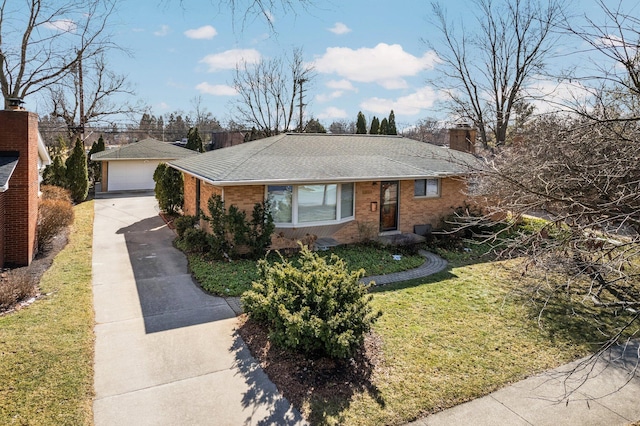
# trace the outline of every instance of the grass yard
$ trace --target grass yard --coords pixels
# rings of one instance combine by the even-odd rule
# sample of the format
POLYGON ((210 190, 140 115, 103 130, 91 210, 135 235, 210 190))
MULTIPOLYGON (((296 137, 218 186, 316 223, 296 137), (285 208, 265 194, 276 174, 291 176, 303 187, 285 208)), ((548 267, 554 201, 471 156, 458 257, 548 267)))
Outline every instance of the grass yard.
MULTIPOLYGON (((251 283, 258 278, 256 262, 252 260, 237 260, 230 262, 214 261, 197 254, 187 254, 191 271, 196 279, 204 289, 214 294, 225 296, 239 296, 251 287, 251 283)), ((322 256, 329 257, 333 252, 345 260, 349 268, 353 270, 363 268, 367 275, 379 275, 407 270, 419 266, 424 262, 424 258, 418 254, 402 251, 396 252, 403 255, 399 261, 393 260, 392 254, 396 253, 387 248, 364 245, 340 246, 326 251, 317 252, 322 256)), ((269 253, 269 259, 274 262, 280 259, 276 253, 269 253)))
POLYGON ((13 314, 0 317, 0 425, 75 425, 92 424, 94 325, 91 282, 93 205, 91 200, 75 207, 75 222, 70 233, 68 245, 56 257, 51 267, 44 275, 40 284, 41 293, 48 296, 13 314))
POLYGON ((523 285, 504 267, 505 263, 491 262, 456 266, 449 270, 427 278, 374 289, 374 305, 384 312, 374 328, 382 343, 383 360, 374 369, 369 390, 356 392, 350 400, 314 399, 313 392, 304 404, 303 411, 313 424, 377 425, 382 424, 401 424, 489 393, 508 384, 583 356, 596 348, 590 344, 599 340, 586 310, 575 317, 567 315, 564 305, 553 306, 543 318, 544 328, 537 327, 538 308, 526 301, 521 293, 513 290, 523 285))

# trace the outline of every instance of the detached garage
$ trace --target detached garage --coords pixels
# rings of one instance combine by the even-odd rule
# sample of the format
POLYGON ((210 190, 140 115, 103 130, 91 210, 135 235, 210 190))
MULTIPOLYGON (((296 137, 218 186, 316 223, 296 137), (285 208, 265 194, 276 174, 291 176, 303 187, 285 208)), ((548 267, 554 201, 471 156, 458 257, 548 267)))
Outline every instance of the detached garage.
POLYGON ((175 146, 169 143, 150 138, 115 149, 103 151, 92 155, 90 160, 102 162, 102 192, 152 190, 155 186, 153 175, 158 164, 199 154, 191 150, 175 146))

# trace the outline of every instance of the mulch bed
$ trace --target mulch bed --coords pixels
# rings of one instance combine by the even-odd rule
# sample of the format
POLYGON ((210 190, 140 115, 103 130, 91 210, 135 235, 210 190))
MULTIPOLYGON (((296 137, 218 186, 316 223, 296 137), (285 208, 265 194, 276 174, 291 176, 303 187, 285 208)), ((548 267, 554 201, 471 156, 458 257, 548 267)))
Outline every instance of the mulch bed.
POLYGON ((372 381, 373 372, 381 367, 383 359, 381 338, 372 333, 367 335, 362 347, 353 358, 342 360, 334 360, 327 358, 308 358, 301 354, 276 347, 269 341, 267 328, 250 319, 246 314, 240 316, 237 331, 270 379, 289 402, 302 413, 305 401, 316 400, 332 401, 339 404, 347 404, 354 394, 366 391, 370 393, 377 399, 379 393, 372 381))

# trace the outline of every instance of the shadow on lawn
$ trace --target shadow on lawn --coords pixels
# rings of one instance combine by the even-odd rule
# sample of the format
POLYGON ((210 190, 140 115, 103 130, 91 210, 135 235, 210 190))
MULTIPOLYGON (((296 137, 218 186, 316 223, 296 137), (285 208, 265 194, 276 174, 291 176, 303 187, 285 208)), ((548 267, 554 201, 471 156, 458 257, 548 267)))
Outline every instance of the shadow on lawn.
MULTIPOLYGON (((243 339, 253 355, 260 362, 269 378, 289 402, 299 410, 304 407, 308 412, 306 417, 313 424, 325 424, 329 418, 341 424, 341 414, 350 404, 356 394, 367 393, 383 408, 385 403, 378 388, 372 383, 372 377, 375 366, 382 360, 381 341, 374 335, 368 335, 362 348, 354 358, 346 360, 333 360, 325 358, 311 359, 294 352, 274 347, 269 343, 267 330, 259 324, 241 317, 237 338, 234 347, 240 346, 243 339)), ((239 363, 250 389, 245 398, 248 405, 260 395, 260 384, 254 380, 248 369, 242 367, 243 362, 239 358, 239 363)), ((275 424, 285 424, 279 414, 269 420, 275 424)))

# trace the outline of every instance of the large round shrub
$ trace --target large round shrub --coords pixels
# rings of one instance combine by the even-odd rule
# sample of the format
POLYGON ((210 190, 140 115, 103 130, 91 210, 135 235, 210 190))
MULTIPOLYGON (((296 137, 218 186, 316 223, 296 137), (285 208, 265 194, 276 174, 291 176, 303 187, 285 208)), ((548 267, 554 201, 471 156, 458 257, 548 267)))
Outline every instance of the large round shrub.
POLYGON ((245 293, 242 299, 244 308, 251 318, 268 326, 271 340, 278 345, 297 350, 312 356, 328 356, 334 358, 346 358, 351 356, 362 343, 365 335, 381 313, 372 309, 370 303, 372 297, 367 291, 368 286, 361 284, 360 280, 364 275, 364 270, 350 272, 342 259, 333 254, 328 262, 304 246, 296 265, 282 257, 280 262, 269 264, 265 259, 258 261, 259 279, 253 283, 251 290, 245 293))

